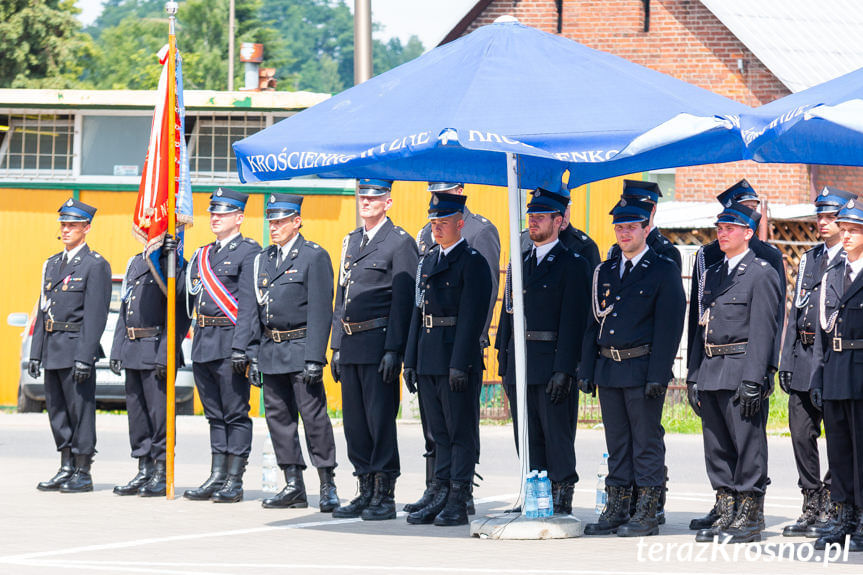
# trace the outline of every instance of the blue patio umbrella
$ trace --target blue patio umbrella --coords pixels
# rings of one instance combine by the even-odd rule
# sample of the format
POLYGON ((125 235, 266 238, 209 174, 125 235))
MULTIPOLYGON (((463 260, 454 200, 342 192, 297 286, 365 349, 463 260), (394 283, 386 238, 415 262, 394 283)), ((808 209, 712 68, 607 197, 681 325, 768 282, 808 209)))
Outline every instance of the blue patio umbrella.
POLYGON ((837 78, 774 101, 742 115, 742 133, 752 159, 761 162, 820 164, 858 166, 863 164, 863 68, 837 78))

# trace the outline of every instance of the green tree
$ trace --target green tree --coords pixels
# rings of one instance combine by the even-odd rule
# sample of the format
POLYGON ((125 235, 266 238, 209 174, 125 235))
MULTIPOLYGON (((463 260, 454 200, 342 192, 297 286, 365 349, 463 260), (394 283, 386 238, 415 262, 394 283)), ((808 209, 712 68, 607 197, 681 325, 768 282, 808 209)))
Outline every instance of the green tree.
POLYGON ((13 88, 57 88, 86 87, 79 79, 85 67, 93 57, 93 45, 90 37, 80 32, 81 25, 74 16, 80 12, 76 7, 74 0, 0 0, 0 87, 13 88))

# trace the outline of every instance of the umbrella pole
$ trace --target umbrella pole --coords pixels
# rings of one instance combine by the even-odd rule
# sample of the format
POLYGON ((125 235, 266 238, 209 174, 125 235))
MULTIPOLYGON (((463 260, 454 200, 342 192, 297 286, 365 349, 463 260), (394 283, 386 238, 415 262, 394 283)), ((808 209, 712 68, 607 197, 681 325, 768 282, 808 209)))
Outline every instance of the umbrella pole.
POLYGON ((529 471, 529 446, 527 434, 526 383, 526 348, 522 264, 520 240, 521 226, 520 218, 521 208, 520 188, 518 182, 518 156, 513 153, 507 153, 507 173, 509 208, 509 231, 513 314, 516 387, 519 453, 521 476, 518 504, 523 504, 526 494, 524 490, 526 477, 529 471))

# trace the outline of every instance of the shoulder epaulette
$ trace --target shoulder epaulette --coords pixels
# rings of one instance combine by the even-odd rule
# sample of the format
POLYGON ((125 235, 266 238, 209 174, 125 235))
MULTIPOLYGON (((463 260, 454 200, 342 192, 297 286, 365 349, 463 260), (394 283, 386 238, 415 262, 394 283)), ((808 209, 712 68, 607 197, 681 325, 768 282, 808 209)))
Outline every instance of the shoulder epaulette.
POLYGON ((320 249, 320 245, 316 243, 309 240, 305 240, 305 244, 303 245, 311 247, 315 249, 320 249))

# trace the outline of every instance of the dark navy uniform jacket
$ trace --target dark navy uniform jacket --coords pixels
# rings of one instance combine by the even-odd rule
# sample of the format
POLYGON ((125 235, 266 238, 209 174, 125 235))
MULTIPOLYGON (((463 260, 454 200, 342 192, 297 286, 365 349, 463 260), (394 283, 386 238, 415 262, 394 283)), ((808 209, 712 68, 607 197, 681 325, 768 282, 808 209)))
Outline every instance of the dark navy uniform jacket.
POLYGON ((62 252, 51 256, 46 262, 38 311, 31 343, 30 358, 40 360, 43 368, 52 370, 70 368, 78 361, 93 366, 99 358, 105 357, 100 341, 106 324, 111 298, 111 267, 104 258, 85 244, 65 267, 61 278, 60 269, 62 252), (50 319, 56 322, 81 323, 81 331, 55 331, 48 333, 44 328, 45 321, 50 319))
POLYGON ((823 313, 827 321, 833 324, 830 332, 823 330, 823 325, 819 325, 813 357, 813 369, 811 387, 822 389, 823 400, 863 400, 863 346, 859 349, 847 349, 840 352, 834 350, 834 338, 840 338, 844 340, 863 340, 863 273, 859 273, 847 292, 843 289, 845 273, 845 258, 836 258, 830 264, 822 282, 823 313))
MULTIPOLYGON (((558 242, 540 263, 533 274, 528 274, 524 269, 524 299, 526 326, 527 331, 548 331, 557 333, 557 341, 527 341, 527 385, 546 385, 554 372, 561 372, 575 377, 589 313, 589 299, 590 273, 587 262, 558 242)), ((498 350, 499 375, 513 379, 515 372, 513 322, 512 314, 502 310, 500 325, 495 346, 498 350)), ((527 259, 532 251, 528 250, 522 254, 523 260, 527 259)))
POLYGON ((340 361, 349 364, 377 364, 385 351, 394 351, 403 355, 409 329, 415 294, 415 278, 418 261, 416 244, 411 236, 387 219, 364 249, 360 249, 364 231, 362 227, 350 232, 344 240, 343 255, 340 266, 331 342, 332 349, 340 351, 340 361), (346 335, 342 321, 349 323, 362 322, 380 318, 388 318, 384 327, 346 335))
MULTIPOLYGON (((792 372, 791 388, 797 391, 808 391, 810 387, 814 343, 804 345, 799 333, 815 334, 819 331, 818 320, 818 308, 822 278, 828 266, 826 245, 822 243, 805 252, 804 266, 798 270, 795 288, 789 313, 779 370, 792 372)), ((844 261, 843 253, 840 249, 835 260, 844 261)))
MULTIPOLYGON (((123 297, 115 328, 113 343, 110 355, 111 360, 121 360, 124 368, 142 370, 153 370, 155 364, 167 365, 167 339, 165 335, 167 298, 160 288, 148 263, 140 253, 130 259, 125 276, 123 297), (159 334, 149 337, 129 339, 127 331, 128 327, 135 328, 145 328, 156 327, 160 328, 159 334)), ((181 344, 188 331, 191 321, 185 309, 185 277, 184 273, 185 265, 178 265, 176 311, 176 366, 184 365, 181 344)), ((163 269, 168 261, 164 257, 162 263, 163 269)))
MULTIPOLYGON (((482 337, 485 344, 489 342, 488 332, 492 320, 494 307, 498 297, 500 268, 500 256, 501 248, 498 230, 491 221, 465 208, 464 215, 464 226, 462 232, 462 236, 469 245, 483 256, 488 263, 491 275, 492 287, 485 323, 482 333, 482 337)), ((417 238, 417 247, 421 258, 428 254, 432 247, 436 245, 429 222, 420 231, 417 238)))
POLYGON ((304 239, 299 233, 288 256, 280 266, 276 265, 279 245, 271 245, 262 251, 258 260, 255 284, 257 299, 257 312, 254 340, 249 355, 257 359, 260 372, 267 374, 283 374, 301 372, 308 361, 326 365, 326 350, 333 318, 333 270, 329 254, 318 244, 304 239), (276 342, 264 334, 264 328, 280 331, 287 331, 307 328, 306 337, 286 341, 276 342))
MULTIPOLYGON (((587 234, 569 224, 559 232, 559 240, 569 250, 585 259, 591 271, 601 262, 598 246, 587 234)), ((533 243, 530 239, 528 230, 523 230, 520 237, 522 251, 528 250, 533 243)))
MULTIPOLYGON (((724 258, 724 254, 719 247, 718 241, 714 241, 701 247, 696 257, 692 272, 687 334, 688 338, 687 361, 691 361, 693 348, 698 345, 693 343, 699 320, 699 309, 698 304, 699 284, 702 272, 718 262, 720 266, 724 258)), ((782 253, 775 247, 754 236, 750 239, 749 248, 760 259, 765 261, 776 270, 779 277, 781 291, 783 295, 778 304, 780 329, 777 333, 769 365, 773 369, 777 368, 779 364, 782 341, 782 332, 781 327, 784 321, 785 313, 786 278, 782 253)))
POLYGON ((437 246, 428 253, 418 271, 419 302, 413 310, 404 362, 405 368, 414 368, 419 375, 448 375, 450 367, 465 371, 481 372, 483 368, 482 353, 480 338, 486 318, 486 306, 491 296, 492 282, 487 261, 478 251, 469 246, 466 240, 454 246, 451 252, 439 262, 437 257, 441 247, 437 246), (434 317, 457 317, 456 326, 424 327, 423 314, 434 317))
MULTIPOLYGON (((232 350, 245 351, 251 342, 255 303, 253 288, 253 259, 260 251, 260 245, 254 240, 240 235, 233 239, 228 245, 221 248, 217 254, 211 254, 216 242, 211 243, 210 263, 217 277, 238 302, 238 315, 236 325, 196 327, 193 340, 192 357, 193 362, 202 362, 213 361, 230 357, 232 350)), ((191 276, 193 290, 201 287, 197 295, 190 294, 194 299, 194 309, 196 314, 224 318, 224 314, 201 283, 197 251, 191 260, 188 272, 191 276)))
POLYGON ((704 326, 699 322, 688 370, 687 381, 694 381, 702 391, 736 390, 743 380, 765 385, 777 335, 781 330, 781 318, 778 310, 784 296, 776 270, 766 261, 756 257, 751 248, 724 282, 721 276, 721 260, 708 268, 702 298, 703 310, 709 310, 709 320, 704 326), (705 342, 714 345, 748 342, 745 353, 707 356, 704 347, 705 342))
MULTIPOLYGON (((682 258, 679 249, 669 240, 654 226, 649 233, 646 240, 647 245, 656 253, 671 260, 677 265, 679 270, 682 269, 682 258)), ((607 257, 608 261, 616 258, 620 258, 621 252, 619 246, 615 243, 609 250, 607 257)))
POLYGON ((649 248, 626 278, 621 282, 620 258, 603 262, 594 273, 592 298, 595 310, 584 339, 579 378, 593 381, 598 386, 618 388, 643 386, 647 381, 666 385, 673 377, 672 368, 682 334, 686 302, 679 269, 671 260, 658 255, 649 248), (649 344, 652 348, 648 355, 619 362, 601 356, 599 347, 630 349, 649 344))

